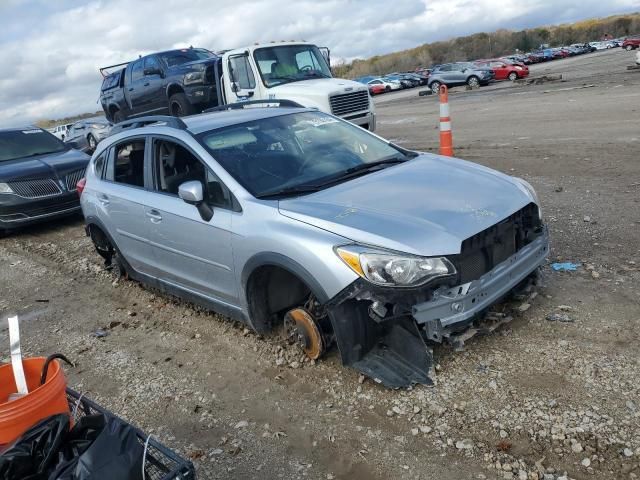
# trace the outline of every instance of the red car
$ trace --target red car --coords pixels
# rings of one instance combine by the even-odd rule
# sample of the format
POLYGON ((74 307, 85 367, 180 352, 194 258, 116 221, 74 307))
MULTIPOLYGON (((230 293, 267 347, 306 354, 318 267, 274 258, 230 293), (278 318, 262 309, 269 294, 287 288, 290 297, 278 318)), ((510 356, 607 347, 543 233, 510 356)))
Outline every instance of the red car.
POLYGON ((529 75, 529 68, 525 65, 512 63, 507 60, 499 59, 497 60, 489 60, 481 62, 477 62, 476 64, 482 67, 492 69, 495 75, 495 80, 504 80, 508 79, 514 81, 519 78, 523 78, 529 75))
POLYGON ((627 50, 628 51, 639 48, 640 46, 640 37, 636 37, 632 38, 628 38, 624 40, 621 46, 622 48, 627 50))
POLYGON ((368 86, 370 94, 373 96, 374 95, 385 93, 385 86, 381 84, 369 84, 368 86))

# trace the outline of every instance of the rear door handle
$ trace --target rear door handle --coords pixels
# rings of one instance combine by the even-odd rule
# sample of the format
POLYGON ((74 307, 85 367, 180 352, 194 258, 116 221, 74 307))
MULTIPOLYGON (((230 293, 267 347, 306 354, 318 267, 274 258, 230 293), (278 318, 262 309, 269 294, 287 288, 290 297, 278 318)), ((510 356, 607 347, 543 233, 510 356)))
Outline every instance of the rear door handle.
POLYGON ((130 92, 134 90, 134 88, 129 88, 128 91, 130 91, 130 92))
POLYGON ((151 83, 147 82, 143 84, 145 86, 149 86, 150 84, 151 83))
POLYGON ((98 197, 99 202, 104 206, 108 205, 110 203, 109 199, 106 195, 102 194, 99 194, 98 197))
POLYGON ((151 210, 146 212, 146 216, 150 219, 152 223, 158 223, 162 221, 162 217, 160 213, 156 210, 151 210))

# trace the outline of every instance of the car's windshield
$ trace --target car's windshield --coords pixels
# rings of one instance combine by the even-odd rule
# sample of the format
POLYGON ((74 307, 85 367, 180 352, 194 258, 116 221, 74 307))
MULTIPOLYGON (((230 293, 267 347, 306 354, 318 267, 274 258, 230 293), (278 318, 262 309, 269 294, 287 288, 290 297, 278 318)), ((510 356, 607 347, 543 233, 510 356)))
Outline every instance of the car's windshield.
POLYGON ((26 129, 24 130, 0 131, 0 162, 7 161, 44 154, 61 152, 68 149, 61 141, 51 134, 40 129, 26 129))
POLYGON ((163 61, 170 67, 178 66, 184 63, 200 60, 202 60, 213 57, 212 53, 203 49, 194 49, 190 48, 188 49, 184 49, 166 52, 159 54, 163 61))
POLYGON ((285 45, 255 49, 254 55, 260 75, 266 87, 270 87, 311 78, 331 78, 331 73, 329 67, 319 48, 314 45, 285 45))
POLYGON ((263 119, 210 131, 199 135, 199 139, 218 163, 254 196, 259 197, 271 196, 283 189, 295 194, 295 188, 322 189, 339 182, 348 180, 345 176, 355 171, 364 173, 368 166, 381 162, 388 164, 392 162, 408 160, 408 156, 384 141, 349 123, 320 112, 300 112, 263 119))

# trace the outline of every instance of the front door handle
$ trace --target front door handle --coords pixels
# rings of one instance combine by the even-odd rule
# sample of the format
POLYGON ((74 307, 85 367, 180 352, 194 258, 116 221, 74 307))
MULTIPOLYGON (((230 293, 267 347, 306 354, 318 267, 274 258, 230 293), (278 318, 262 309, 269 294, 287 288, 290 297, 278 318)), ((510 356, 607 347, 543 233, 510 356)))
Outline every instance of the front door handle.
POLYGON ((162 217, 160 213, 156 210, 151 210, 146 212, 146 216, 150 219, 152 223, 158 223, 162 221, 162 217))
POLYGON ((108 205, 110 203, 109 199, 106 195, 102 194, 99 194, 98 197, 99 202, 104 206, 108 205))

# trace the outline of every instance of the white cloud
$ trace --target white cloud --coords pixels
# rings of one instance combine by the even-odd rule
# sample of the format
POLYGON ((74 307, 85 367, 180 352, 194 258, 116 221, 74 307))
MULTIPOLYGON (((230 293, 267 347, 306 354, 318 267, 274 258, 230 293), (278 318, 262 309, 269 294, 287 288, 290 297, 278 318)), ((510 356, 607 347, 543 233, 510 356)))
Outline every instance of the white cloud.
POLYGON ((303 39, 331 48, 333 58, 362 58, 468 33, 555 23, 630 10, 638 7, 637 0, 583 0, 577 9, 573 0, 536 0, 525 2, 518 0, 346 0, 299 0, 260 0, 249 2, 245 0, 139 0, 81 1, 75 0, 0 0, 0 15, 5 26, 0 35, 0 124, 22 123, 42 118, 54 118, 100 109, 96 102, 101 80, 98 67, 126 61, 149 52, 191 45, 216 50, 232 48, 259 41, 303 39))

